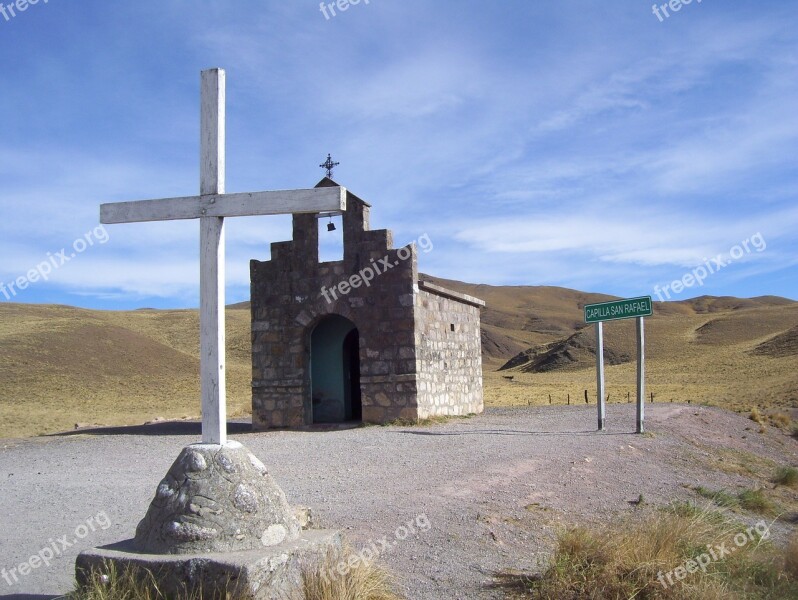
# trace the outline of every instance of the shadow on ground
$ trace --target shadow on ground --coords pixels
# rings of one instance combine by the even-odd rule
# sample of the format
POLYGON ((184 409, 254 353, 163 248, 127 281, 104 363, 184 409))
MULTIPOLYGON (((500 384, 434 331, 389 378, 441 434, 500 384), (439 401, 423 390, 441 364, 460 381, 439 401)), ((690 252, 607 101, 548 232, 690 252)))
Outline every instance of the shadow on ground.
POLYGON ((65 598, 65 596, 48 595, 26 594, 12 594, 8 595, 0 595, 0 600, 53 600, 65 598))
POLYGON ((503 592, 507 598, 514 599, 531 598, 532 594, 531 587, 534 581, 540 578, 540 575, 532 575, 514 571, 503 571, 493 575, 493 581, 483 586, 488 590, 497 590, 503 592))
MULTIPOLYGON (((201 436, 201 421, 160 421, 141 425, 119 426, 103 426, 88 428, 81 428, 70 431, 50 434, 42 437, 64 437, 84 435, 109 436, 190 436, 197 437, 201 436)), ((268 431, 280 431, 329 432, 362 427, 362 423, 356 422, 349 422, 345 423, 319 424, 297 428, 276 428, 268 431)), ((228 435, 240 436, 245 434, 268 433, 253 431, 251 421, 247 419, 245 420, 228 421, 227 428, 228 435)), ((0 600, 4 600, 1 595, 0 600)))
POLYGON ((590 435, 613 436, 620 436, 639 435, 632 431, 624 432, 600 432, 596 430, 580 431, 557 431, 553 432, 547 431, 500 430, 449 431, 432 431, 410 430, 402 430, 391 433, 407 434, 427 436, 452 436, 475 435, 494 435, 517 436, 585 436, 590 435))
MULTIPOLYGON (((60 433, 50 434, 44 437, 66 437, 79 435, 116 436, 124 435, 147 436, 192 436, 196 437, 201 435, 201 423, 197 421, 162 421, 140 425, 82 428, 60 433)), ((253 433, 251 422, 247 421, 230 421, 227 426, 228 434, 240 435, 249 433, 253 433)))

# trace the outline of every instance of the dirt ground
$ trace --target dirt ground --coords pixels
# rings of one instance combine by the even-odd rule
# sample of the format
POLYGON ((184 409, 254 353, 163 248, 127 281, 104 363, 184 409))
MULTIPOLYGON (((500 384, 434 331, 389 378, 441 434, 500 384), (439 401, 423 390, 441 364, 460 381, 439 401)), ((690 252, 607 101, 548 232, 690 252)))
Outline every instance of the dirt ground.
MULTIPOLYGON (((342 529, 356 550, 386 541, 380 560, 394 573, 400 589, 411 599, 500 598, 495 575, 506 571, 535 572, 546 562, 556 532, 565 525, 585 522, 608 523, 618 516, 651 509, 678 499, 706 503, 692 488, 697 486, 732 491, 763 488, 785 514, 772 525, 777 541, 789 533, 798 502, 795 491, 775 487, 769 480, 778 466, 798 465, 798 441, 773 426, 764 430, 744 416, 714 408, 658 403, 647 407, 647 434, 634 434, 635 405, 621 404, 608 406, 607 432, 595 432, 596 406, 491 408, 479 416, 423 427, 367 427, 341 430, 250 433, 246 423, 231 423, 231 437, 245 444, 266 464, 293 504, 311 506, 324 526, 342 529)), ((199 441, 198 423, 164 423, 145 426, 92 431, 60 436, 0 442, 0 569, 14 569, 62 535, 73 543, 47 566, 41 565, 11 584, 0 577, 0 597, 52 597, 70 590, 74 558, 81 549, 131 538, 160 480, 183 446, 199 441), (80 528, 92 519, 109 527, 80 528)), ((736 517, 750 524, 763 517, 742 511, 736 517)))

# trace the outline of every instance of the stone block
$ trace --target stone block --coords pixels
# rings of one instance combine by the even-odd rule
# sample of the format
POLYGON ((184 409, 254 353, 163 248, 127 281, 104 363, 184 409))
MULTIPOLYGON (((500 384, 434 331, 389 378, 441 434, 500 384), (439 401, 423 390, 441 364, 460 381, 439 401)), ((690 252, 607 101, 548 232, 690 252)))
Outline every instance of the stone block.
POLYGON ((385 409, 374 406, 368 406, 364 405, 362 408, 362 416, 364 422, 373 423, 381 423, 387 421, 385 409))

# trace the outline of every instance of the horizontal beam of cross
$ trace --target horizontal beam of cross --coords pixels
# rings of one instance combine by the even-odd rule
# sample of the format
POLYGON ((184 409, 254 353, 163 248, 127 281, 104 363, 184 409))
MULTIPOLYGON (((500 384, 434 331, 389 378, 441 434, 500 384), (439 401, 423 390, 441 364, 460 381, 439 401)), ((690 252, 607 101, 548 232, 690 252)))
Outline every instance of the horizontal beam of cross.
POLYGON ((110 224, 219 217, 230 217, 337 211, 346 210, 346 190, 342 187, 323 187, 309 189, 209 195, 113 203, 101 205, 100 221, 104 224, 110 224))

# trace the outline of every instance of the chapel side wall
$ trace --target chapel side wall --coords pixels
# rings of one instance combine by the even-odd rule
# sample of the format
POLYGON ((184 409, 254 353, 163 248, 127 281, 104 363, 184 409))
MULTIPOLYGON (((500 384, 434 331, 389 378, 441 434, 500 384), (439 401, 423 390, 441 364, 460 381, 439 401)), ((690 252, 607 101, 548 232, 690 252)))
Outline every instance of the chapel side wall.
POLYGON ((312 422, 310 374, 310 334, 317 323, 327 315, 338 314, 351 320, 358 329, 360 338, 361 394, 364 421, 380 423, 399 418, 416 419, 418 413, 416 401, 416 352, 414 342, 415 321, 413 287, 417 277, 417 259, 414 247, 393 250, 390 231, 384 230, 368 231, 368 205, 348 198, 344 221, 344 261, 318 263, 318 229, 316 215, 294 215, 294 241, 272 244, 272 261, 251 261, 253 426, 255 430, 306 425, 312 422), (376 265, 380 265, 369 285, 351 289, 347 294, 330 292, 343 281, 376 265))
POLYGON ((414 247, 410 246, 398 249, 390 249, 390 242, 375 244, 360 242, 358 253, 346 269, 347 277, 378 266, 380 274, 376 274, 368 287, 362 286, 350 294, 357 319, 353 319, 360 333, 362 416, 364 422, 384 423, 397 419, 415 420, 418 414, 417 397, 416 349, 414 342, 415 321, 414 308, 414 284, 417 278, 417 255, 414 247))
POLYGON ((481 413, 484 409, 483 396, 480 321, 480 308, 420 289, 416 295, 416 342, 419 354, 417 358, 418 384, 418 407, 419 417, 464 415, 481 413))

